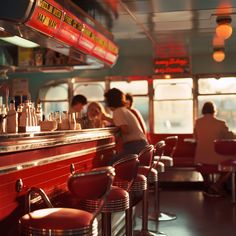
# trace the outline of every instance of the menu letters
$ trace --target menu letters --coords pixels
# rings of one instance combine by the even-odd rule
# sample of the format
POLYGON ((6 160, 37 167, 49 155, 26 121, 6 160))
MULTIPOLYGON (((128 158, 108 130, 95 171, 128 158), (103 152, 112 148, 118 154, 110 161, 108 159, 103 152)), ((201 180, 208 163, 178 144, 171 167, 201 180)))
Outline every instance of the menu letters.
POLYGON ((64 43, 66 43, 75 48, 85 53, 90 54, 106 63, 111 66, 114 64, 118 56, 118 47, 114 44, 107 38, 98 32, 90 26, 65 9, 59 4, 52 0, 38 0, 31 17, 26 23, 26 25, 37 30, 44 34, 57 39, 64 43), (111 56, 106 56, 107 53, 111 56))

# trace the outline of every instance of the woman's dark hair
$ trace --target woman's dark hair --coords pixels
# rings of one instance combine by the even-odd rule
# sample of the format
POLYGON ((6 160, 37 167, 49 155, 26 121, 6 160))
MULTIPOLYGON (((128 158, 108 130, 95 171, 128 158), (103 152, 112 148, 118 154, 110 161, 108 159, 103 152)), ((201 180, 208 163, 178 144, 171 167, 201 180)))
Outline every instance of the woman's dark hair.
POLYGON ((87 98, 83 95, 75 95, 72 100, 71 105, 71 106, 75 106, 76 104, 80 103, 84 105, 88 104, 87 103, 87 98))
POLYGON ((105 100, 106 98, 106 102, 109 108, 110 107, 116 108, 125 106, 126 102, 125 95, 123 92, 116 88, 113 88, 109 90, 104 94, 105 100))
POLYGON ((133 96, 130 94, 128 93, 124 96, 126 96, 126 100, 130 101, 130 107, 132 107, 133 101, 133 96))
POLYGON ((208 114, 214 114, 216 111, 215 106, 213 102, 205 102, 202 108, 202 113, 203 115, 208 114))

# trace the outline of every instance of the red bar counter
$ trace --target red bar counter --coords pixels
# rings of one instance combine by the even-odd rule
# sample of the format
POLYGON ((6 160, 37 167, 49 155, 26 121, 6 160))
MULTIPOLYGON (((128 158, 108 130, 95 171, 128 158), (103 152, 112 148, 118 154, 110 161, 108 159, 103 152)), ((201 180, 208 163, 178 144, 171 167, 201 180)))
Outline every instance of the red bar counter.
POLYGON ((67 190, 67 179, 72 171, 85 171, 106 164, 115 147, 115 136, 117 132, 117 128, 104 128, 100 129, 90 129, 78 131, 62 131, 16 134, 6 134, 0 135, 0 235, 9 236, 17 236, 18 218, 25 213, 24 198, 28 189, 33 186, 42 188, 50 197, 54 203, 59 205, 63 195, 67 190))

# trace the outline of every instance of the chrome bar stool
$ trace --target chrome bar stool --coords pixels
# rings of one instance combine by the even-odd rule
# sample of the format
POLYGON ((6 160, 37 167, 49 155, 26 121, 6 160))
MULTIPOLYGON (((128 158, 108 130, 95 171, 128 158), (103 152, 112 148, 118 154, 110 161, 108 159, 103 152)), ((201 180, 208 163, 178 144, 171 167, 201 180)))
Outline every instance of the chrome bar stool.
MULTIPOLYGON (((111 190, 107 198, 106 204, 104 206, 101 212, 102 216, 102 235, 106 236, 110 236, 112 234, 111 229, 111 217, 112 213, 125 211, 127 216, 129 214, 128 211, 130 207, 129 193, 128 192, 137 174, 137 170, 139 162, 138 160, 138 156, 134 154, 125 155, 125 156, 113 165, 116 175, 115 174, 114 184, 111 188, 111 190), (118 187, 120 185, 123 187, 118 187)), ((90 211, 96 208, 96 199, 92 200, 85 200, 80 203, 85 210, 90 211)), ((127 221, 126 222, 126 234, 129 235, 130 229, 132 222, 126 217, 127 221)))
MULTIPOLYGON (((236 179, 235 181, 236 175, 236 160, 234 159, 230 159, 226 158, 229 160, 226 160, 219 164, 218 169, 223 172, 231 172, 231 198, 233 203, 235 203, 236 201, 236 179)), ((218 153, 227 157, 232 156, 235 158, 236 152, 236 139, 229 140, 225 139, 223 140, 215 140, 214 143, 215 151, 218 153)))
MULTIPOLYGON (((163 155, 161 155, 161 159, 158 155, 154 155, 154 161, 159 160, 159 161, 156 167, 158 171, 158 173, 161 173, 166 171, 166 168, 172 167, 173 165, 173 157, 177 147, 178 141, 178 136, 169 136, 165 138, 165 147, 163 155)), ((160 211, 159 214, 159 221, 167 221, 176 219, 177 217, 175 214, 167 212, 160 211)), ((158 189, 159 194, 160 196, 160 189, 158 189)), ((158 197, 158 202, 160 199, 160 197, 158 197)), ((152 217, 151 220, 153 220, 152 217)))
MULTIPOLYGON (((138 168, 139 164, 138 155, 134 154, 130 154, 128 155, 127 155, 123 158, 115 163, 114 163, 113 167, 114 167, 116 172, 116 176, 114 180, 113 185, 125 189, 130 195, 131 187, 133 186, 134 182, 137 178, 138 168)), ((132 236, 133 234, 132 229, 133 231, 133 223, 131 199, 130 201, 130 205, 126 212, 125 220, 126 224, 126 236, 132 236)))
MULTIPOLYGON (((157 177, 157 173, 155 169, 153 172, 153 164, 154 146, 152 145, 148 145, 140 152, 139 157, 140 164, 138 172, 137 181, 135 179, 133 186, 134 189, 140 191, 143 187, 142 206, 142 227, 140 231, 136 231, 134 235, 140 235, 144 236, 148 235, 163 235, 158 232, 156 233, 151 233, 148 228, 148 195, 149 189, 148 178, 152 180, 157 180, 156 175, 157 177)), ((137 192, 132 192, 132 189, 130 193, 132 196, 133 194, 133 202, 137 202, 138 197, 141 195, 137 195, 137 192)))
POLYGON ((148 184, 151 185, 153 184, 154 186, 154 212, 152 212, 148 215, 148 219, 150 220, 154 220, 156 224, 156 229, 155 231, 157 235, 165 235, 165 234, 158 231, 159 225, 160 206, 159 205, 159 192, 158 173, 160 169, 161 171, 163 167, 164 169, 164 164, 160 162, 160 160, 164 152, 165 146, 165 141, 161 140, 155 146, 154 150, 154 154, 156 158, 157 159, 153 160, 153 168, 151 168, 151 170, 148 176, 148 184))
POLYGON ((21 217, 19 221, 21 235, 36 236, 65 236, 69 235, 84 236, 98 236, 98 222, 96 218, 100 212, 104 204, 111 187, 115 173, 114 168, 110 167, 111 168, 101 168, 97 170, 75 174, 69 177, 68 182, 68 187, 75 196, 79 199, 95 198, 100 198, 100 204, 96 211, 92 213, 82 210, 70 208, 54 208, 46 194, 42 189, 33 187, 29 189, 26 199, 26 204, 28 213, 21 217), (31 199, 33 194, 36 194, 40 196, 46 204, 48 208, 36 210, 31 212, 31 199))

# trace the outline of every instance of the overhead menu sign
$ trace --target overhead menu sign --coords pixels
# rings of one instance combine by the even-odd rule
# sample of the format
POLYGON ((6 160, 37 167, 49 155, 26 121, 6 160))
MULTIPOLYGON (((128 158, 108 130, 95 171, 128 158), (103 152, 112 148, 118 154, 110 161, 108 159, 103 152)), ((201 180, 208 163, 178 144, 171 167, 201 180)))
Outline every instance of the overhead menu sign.
POLYGON ((166 74, 175 75, 185 75, 190 73, 190 67, 189 58, 187 57, 171 57, 169 58, 155 58, 154 61, 154 73, 157 75, 162 75, 166 74))
POLYGON ((36 4, 30 19, 26 23, 26 25, 44 34, 54 38, 64 43, 69 46, 76 48, 84 53, 89 54, 103 61, 110 66, 114 65, 117 59, 118 55, 118 47, 109 39, 94 29, 89 25, 74 15, 64 8, 59 4, 53 0, 37 0, 37 4, 36 4))

